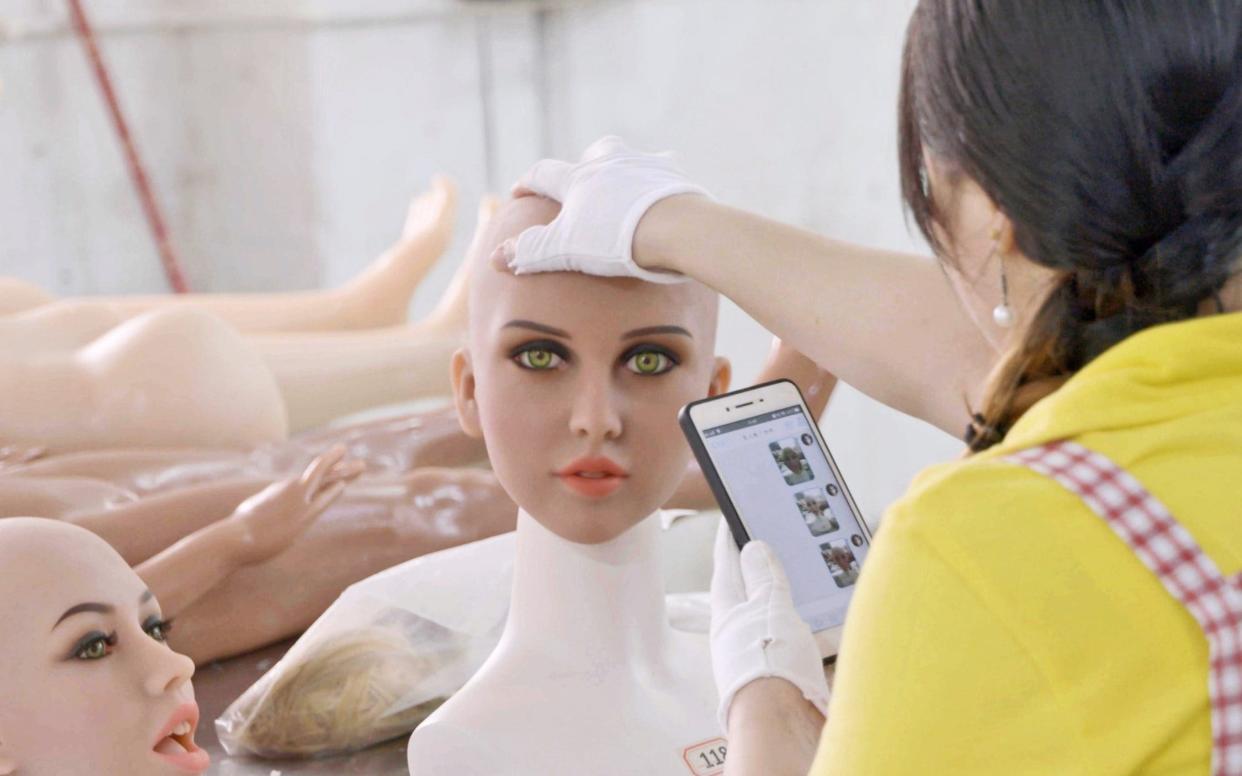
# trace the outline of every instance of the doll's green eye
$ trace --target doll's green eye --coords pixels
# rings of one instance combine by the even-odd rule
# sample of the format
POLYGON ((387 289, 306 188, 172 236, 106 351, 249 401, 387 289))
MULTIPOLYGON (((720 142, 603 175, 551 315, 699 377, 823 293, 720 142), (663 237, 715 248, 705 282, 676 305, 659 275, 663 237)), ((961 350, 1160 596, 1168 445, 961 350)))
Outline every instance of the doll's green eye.
POLYGON ((98 660, 110 654, 110 647, 116 643, 116 634, 109 635, 97 634, 80 645, 74 654, 75 658, 82 660, 98 660))
POLYGON ((149 621, 143 626, 148 635, 157 641, 162 642, 166 642, 171 628, 171 621, 167 620, 160 620, 156 618, 149 621))
POLYGON ((548 370, 560 365, 562 358, 548 349, 531 348, 520 352, 516 357, 518 363, 525 368, 533 370, 548 370))
POLYGON ((627 362, 627 367, 635 373, 643 375, 658 375, 668 371, 676 364, 668 355, 655 351, 643 351, 633 355, 627 362))

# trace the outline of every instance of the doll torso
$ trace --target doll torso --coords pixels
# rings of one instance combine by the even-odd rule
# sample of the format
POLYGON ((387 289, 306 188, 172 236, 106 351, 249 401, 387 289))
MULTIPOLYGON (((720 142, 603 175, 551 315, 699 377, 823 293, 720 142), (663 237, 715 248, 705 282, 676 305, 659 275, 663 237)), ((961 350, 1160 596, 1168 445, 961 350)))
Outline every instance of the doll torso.
POLYGON ((658 527, 651 519, 631 530, 619 547, 557 546, 557 539, 523 513, 519 520, 513 603, 503 639, 480 671, 411 736, 409 759, 412 774, 565 774, 701 776, 718 773, 724 742, 716 720, 716 697, 706 636, 673 630, 667 623, 658 555, 658 527))

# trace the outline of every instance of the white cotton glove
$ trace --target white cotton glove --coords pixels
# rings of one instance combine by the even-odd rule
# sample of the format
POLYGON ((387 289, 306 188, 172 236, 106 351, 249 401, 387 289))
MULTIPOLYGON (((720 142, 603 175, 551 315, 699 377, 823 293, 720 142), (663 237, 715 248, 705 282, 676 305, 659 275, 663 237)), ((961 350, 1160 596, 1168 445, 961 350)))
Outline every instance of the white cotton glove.
POLYGON ((636 265, 631 254, 634 235, 641 217, 657 201, 678 194, 708 194, 704 189, 686 179, 674 164, 670 154, 641 153, 630 149, 616 136, 607 136, 590 145, 577 164, 551 159, 540 160, 514 186, 515 193, 532 192, 563 203, 560 214, 547 226, 534 226, 498 247, 496 259, 503 260, 515 274, 568 270, 603 276, 629 276, 660 283, 675 283, 686 279, 678 273, 650 271, 636 265))
POLYGON ((718 714, 721 729, 727 731, 729 709, 736 693, 753 680, 765 677, 782 678, 795 685, 807 700, 826 716, 829 692, 819 651, 809 627, 794 608, 787 578, 778 558, 767 543, 754 540, 747 543, 740 553, 726 524, 722 521, 716 539, 711 596, 711 646, 713 669, 720 698, 718 714))

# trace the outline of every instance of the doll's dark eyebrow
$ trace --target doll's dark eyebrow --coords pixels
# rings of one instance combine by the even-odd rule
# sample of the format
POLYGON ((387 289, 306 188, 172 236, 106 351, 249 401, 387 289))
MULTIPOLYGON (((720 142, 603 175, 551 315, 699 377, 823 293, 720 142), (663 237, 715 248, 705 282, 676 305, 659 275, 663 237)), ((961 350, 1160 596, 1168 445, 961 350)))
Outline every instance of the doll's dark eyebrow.
POLYGON ((53 630, 62 622, 68 618, 79 613, 94 612, 105 614, 109 614, 114 611, 114 607, 107 604, 92 602, 88 602, 73 606, 64 612, 53 627, 53 630))
POLYGON ((662 326, 654 326, 641 328, 629 331, 623 335, 622 339, 629 339, 660 334, 677 334, 692 338, 691 333, 683 327, 671 325, 664 325, 662 326))
POLYGON ((510 321, 501 328, 523 328, 559 337, 567 340, 572 339, 570 334, 566 331, 542 324, 527 320, 518 319, 510 321))
MULTIPOLYGON (((53 626, 53 630, 62 622, 68 618, 79 613, 92 612, 104 614, 109 614, 114 611, 114 607, 107 604, 95 602, 87 602, 71 607, 65 611, 53 626)), ((151 590, 147 589, 141 595, 139 599, 139 604, 143 604, 153 598, 153 594, 151 590)))

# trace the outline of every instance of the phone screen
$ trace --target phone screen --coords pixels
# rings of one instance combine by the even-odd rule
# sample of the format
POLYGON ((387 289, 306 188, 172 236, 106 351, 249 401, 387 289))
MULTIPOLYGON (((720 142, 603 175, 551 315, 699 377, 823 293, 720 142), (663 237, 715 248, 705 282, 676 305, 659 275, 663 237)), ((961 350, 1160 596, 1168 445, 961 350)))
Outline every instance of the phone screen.
POLYGON ((701 431, 704 446, 749 536, 769 543, 780 558, 789 579, 794 605, 813 631, 840 626, 869 545, 866 534, 802 407, 795 405, 701 431))

